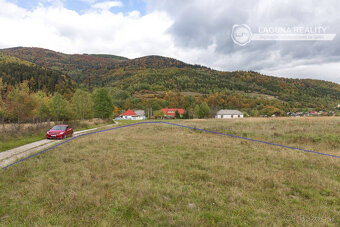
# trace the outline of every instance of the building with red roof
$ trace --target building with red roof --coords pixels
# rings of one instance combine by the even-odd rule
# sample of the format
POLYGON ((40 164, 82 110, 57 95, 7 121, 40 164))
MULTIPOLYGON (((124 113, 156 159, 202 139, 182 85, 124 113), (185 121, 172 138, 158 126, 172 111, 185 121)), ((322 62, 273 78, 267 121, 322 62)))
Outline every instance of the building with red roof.
POLYGON ((174 118, 176 113, 176 111, 178 111, 181 117, 182 117, 182 116, 184 113, 184 109, 170 108, 162 108, 161 111, 163 111, 165 116, 165 117, 169 117, 174 118))
POLYGON ((137 114, 133 111, 130 109, 127 110, 127 111, 119 115, 122 116, 137 116, 137 114))
POLYGON ((134 111, 130 109, 127 110, 127 111, 119 115, 120 116, 115 119, 118 120, 145 120, 146 118, 144 112, 144 110, 138 110, 134 111))

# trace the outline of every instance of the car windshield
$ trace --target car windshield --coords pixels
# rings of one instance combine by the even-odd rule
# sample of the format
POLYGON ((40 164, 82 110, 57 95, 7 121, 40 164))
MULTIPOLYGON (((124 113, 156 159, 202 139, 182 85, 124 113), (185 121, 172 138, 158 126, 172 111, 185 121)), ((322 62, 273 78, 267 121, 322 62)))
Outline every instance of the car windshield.
POLYGON ((63 126, 58 125, 54 126, 51 130, 65 130, 66 128, 66 126, 63 126))

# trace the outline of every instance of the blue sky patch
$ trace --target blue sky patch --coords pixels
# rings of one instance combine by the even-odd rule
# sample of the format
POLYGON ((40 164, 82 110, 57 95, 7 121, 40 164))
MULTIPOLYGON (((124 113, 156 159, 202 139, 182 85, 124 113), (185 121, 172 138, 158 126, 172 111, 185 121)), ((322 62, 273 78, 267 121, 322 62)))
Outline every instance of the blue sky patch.
MULTIPOLYGON (((144 0, 123 0, 119 1, 122 2, 123 6, 121 7, 114 7, 109 10, 113 13, 123 13, 125 14, 135 10, 139 11, 141 15, 144 15, 146 11, 146 4, 144 0)), ((63 4, 65 8, 76 11, 80 14, 82 14, 87 11, 91 9, 91 5, 94 4, 102 2, 106 2, 108 0, 62 0, 63 4)), ((37 7, 40 3, 46 6, 52 5, 55 1, 41 0, 11 0, 9 1, 19 6, 28 10, 32 10, 37 7)))

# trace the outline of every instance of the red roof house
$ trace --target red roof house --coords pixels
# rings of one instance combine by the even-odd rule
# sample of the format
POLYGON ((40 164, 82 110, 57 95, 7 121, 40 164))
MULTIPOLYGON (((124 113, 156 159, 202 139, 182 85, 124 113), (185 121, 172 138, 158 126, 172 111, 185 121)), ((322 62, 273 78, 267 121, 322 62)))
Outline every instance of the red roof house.
POLYGON ((137 114, 133 111, 130 109, 127 110, 127 111, 119 115, 122 116, 137 116, 137 114))
POLYGON ((145 115, 144 110, 138 110, 134 111, 130 109, 127 110, 127 111, 119 115, 120 116, 115 119, 118 120, 144 120, 146 119, 145 115))
POLYGON ((161 110, 163 111, 166 116, 175 116, 176 110, 178 111, 180 115, 183 115, 184 113, 184 109, 168 108, 162 108, 161 110))

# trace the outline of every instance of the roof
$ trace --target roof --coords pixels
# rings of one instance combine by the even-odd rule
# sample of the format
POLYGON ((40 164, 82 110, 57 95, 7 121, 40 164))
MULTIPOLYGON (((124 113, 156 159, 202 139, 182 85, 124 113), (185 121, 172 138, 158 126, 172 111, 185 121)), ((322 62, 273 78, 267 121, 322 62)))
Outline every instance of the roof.
POLYGON ((224 109, 220 110, 215 114, 220 115, 243 115, 243 113, 238 110, 233 110, 224 109))
POLYGON ((135 113, 139 116, 145 116, 145 111, 143 110, 134 110, 135 113))
POLYGON ((124 113, 120 114, 120 116, 137 116, 137 114, 133 111, 130 109, 129 109, 124 113))
POLYGON ((178 112, 180 113, 178 114, 182 114, 180 115, 184 114, 184 109, 168 108, 163 108, 161 109, 165 114, 166 115, 175 116, 176 109, 178 112))

